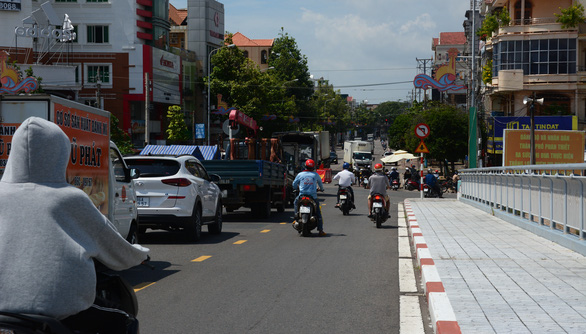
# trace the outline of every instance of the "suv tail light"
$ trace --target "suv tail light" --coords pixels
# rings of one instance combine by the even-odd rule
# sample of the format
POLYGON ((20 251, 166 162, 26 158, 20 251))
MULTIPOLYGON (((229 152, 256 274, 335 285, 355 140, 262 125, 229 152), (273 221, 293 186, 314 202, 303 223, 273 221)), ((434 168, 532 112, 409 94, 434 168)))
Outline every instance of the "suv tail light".
POLYGON ((191 181, 187 180, 189 179, 181 178, 175 178, 173 179, 167 179, 160 181, 163 183, 169 185, 181 187, 186 187, 190 185, 191 185, 191 181))

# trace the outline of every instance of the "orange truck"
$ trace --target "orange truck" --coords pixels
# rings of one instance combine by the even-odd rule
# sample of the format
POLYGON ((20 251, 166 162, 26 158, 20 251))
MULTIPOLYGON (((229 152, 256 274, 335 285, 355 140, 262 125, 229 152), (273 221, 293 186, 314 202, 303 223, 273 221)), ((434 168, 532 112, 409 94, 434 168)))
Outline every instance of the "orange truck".
POLYGON ((12 137, 19 125, 29 117, 35 116, 49 120, 60 126, 70 139, 71 143, 70 160, 67 169, 67 181, 72 185, 84 191, 100 211, 109 218, 122 236, 132 243, 137 242, 138 230, 138 222, 136 206, 136 198, 133 181, 137 172, 128 168, 115 144, 110 139, 110 113, 106 111, 51 95, 10 95, 0 97, 0 179, 10 153, 12 137))

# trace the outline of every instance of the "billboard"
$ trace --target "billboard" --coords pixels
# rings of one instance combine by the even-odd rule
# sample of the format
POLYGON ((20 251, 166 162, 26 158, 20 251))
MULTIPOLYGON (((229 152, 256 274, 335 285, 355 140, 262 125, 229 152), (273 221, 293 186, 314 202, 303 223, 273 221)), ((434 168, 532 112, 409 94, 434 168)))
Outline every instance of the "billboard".
POLYGON ((156 48, 152 48, 153 66, 153 101, 162 103, 180 105, 181 103, 181 90, 180 86, 181 64, 180 56, 156 48))
MULTIPOLYGON (((506 129, 530 129, 530 116, 516 117, 501 117, 492 117, 492 120, 489 125, 487 148, 488 153, 495 154, 503 154, 503 131, 506 129)), ((577 116, 535 116, 535 130, 578 130, 578 121, 577 116)))
MULTIPOLYGON (((585 135, 584 131, 544 130, 535 130, 535 164, 554 164, 583 163, 584 159, 585 135)), ((531 148, 530 144, 531 140, 529 129, 521 130, 506 129, 504 132, 504 143, 503 166, 509 166, 530 165, 530 160, 531 148)))

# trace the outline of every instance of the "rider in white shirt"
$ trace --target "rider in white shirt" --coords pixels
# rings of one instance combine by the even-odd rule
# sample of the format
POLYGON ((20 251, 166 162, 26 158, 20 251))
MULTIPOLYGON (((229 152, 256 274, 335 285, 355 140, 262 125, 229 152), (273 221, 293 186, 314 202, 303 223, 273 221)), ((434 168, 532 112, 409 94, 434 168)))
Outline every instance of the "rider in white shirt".
MULTIPOLYGON (((338 181, 338 185, 341 187, 347 187, 351 196, 353 208, 355 208, 354 203, 354 194, 351 185, 356 182, 356 178, 354 174, 348 170, 350 166, 346 161, 343 165, 343 170, 339 172, 335 175, 333 179, 338 181)), ((337 197, 337 202, 336 207, 339 207, 339 191, 337 197)))

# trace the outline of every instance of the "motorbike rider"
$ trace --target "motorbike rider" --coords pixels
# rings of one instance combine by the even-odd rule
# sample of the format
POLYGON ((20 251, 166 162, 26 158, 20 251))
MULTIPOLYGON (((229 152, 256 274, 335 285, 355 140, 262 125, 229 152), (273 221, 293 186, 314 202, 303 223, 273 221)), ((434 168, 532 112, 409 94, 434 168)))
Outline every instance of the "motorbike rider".
POLYGON ((430 187, 432 192, 433 191, 437 193, 440 199, 444 196, 443 195, 439 186, 439 184, 438 180, 433 173, 432 169, 428 169, 427 174, 424 179, 425 184, 426 184, 430 187))
POLYGON ((374 165, 375 173, 369 178, 369 182, 368 187, 370 190, 368 198, 368 210, 369 214, 368 217, 372 219, 372 196, 375 194, 380 194, 384 196, 385 200, 385 207, 388 217, 390 217, 390 204, 389 197, 387 193, 387 189, 390 189, 389 179, 385 176, 383 172, 383 168, 382 164, 378 163, 374 165))
MULTIPOLYGON (((318 205, 316 205, 316 213, 318 220, 317 225, 319 233, 319 236, 325 236, 326 234, 323 230, 323 220, 320 207, 318 203, 317 190, 324 191, 323 183, 320 176, 314 171, 315 167, 315 163, 311 158, 305 161, 305 170, 299 173, 293 181, 293 188, 299 187, 299 194, 294 201, 294 209, 295 217, 297 217, 298 203, 301 196, 311 196, 318 205)), ((293 224, 294 228, 296 223, 294 220, 293 224)))
POLYGON ((365 179, 366 180, 369 179, 369 178, 372 174, 372 172, 370 168, 369 167, 365 167, 360 170, 360 176, 363 184, 365 179))
POLYGON ((96 295, 96 284, 97 276, 94 265, 94 259, 113 270, 123 270, 139 264, 148 258, 149 249, 128 243, 116 230, 114 226, 96 207, 86 193, 67 182, 66 171, 71 150, 70 140, 57 124, 32 116, 24 121, 13 135, 11 150, 0 186, 0 224, 0 311, 43 315, 56 318, 72 330, 96 333, 126 333, 126 323, 136 321, 123 311, 106 307, 96 295))
POLYGON ((400 176, 398 172, 396 167, 392 167, 391 170, 391 172, 389 174, 389 178, 391 182, 391 184, 394 179, 399 180, 400 176))
MULTIPOLYGON (((349 171, 350 164, 344 161, 343 166, 343 170, 337 173, 333 178, 333 179, 338 181, 339 187, 344 187, 348 188, 348 191, 351 197, 352 205, 353 209, 355 209, 354 200, 354 193, 351 185, 355 184, 356 178, 353 173, 349 171)), ((340 199, 338 191, 337 198, 337 202, 336 207, 340 207, 339 206, 340 199)))

